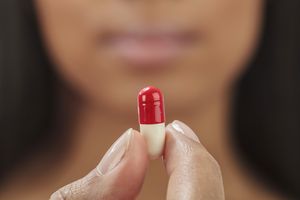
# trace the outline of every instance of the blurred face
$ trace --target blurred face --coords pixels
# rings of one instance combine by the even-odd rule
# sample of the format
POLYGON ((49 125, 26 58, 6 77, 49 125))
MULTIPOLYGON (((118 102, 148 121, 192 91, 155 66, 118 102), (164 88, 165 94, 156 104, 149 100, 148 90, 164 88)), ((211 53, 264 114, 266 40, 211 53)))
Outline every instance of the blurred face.
POLYGON ((136 111, 136 95, 143 86, 153 85, 160 88, 164 92, 168 112, 185 112, 203 102, 220 95, 230 88, 250 58, 256 45, 260 26, 263 4, 263 0, 188 0, 168 1, 164 0, 150 1, 127 1, 105 0, 94 1, 88 0, 36 0, 37 10, 42 31, 49 54, 55 65, 56 70, 66 83, 86 99, 101 109, 105 108, 110 112, 120 112, 127 113, 136 111))

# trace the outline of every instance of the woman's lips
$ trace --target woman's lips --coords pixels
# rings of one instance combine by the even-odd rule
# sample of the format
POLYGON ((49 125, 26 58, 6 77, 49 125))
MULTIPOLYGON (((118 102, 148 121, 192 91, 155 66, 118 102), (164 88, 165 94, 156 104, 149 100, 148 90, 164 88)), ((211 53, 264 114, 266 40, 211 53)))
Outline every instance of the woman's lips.
POLYGON ((108 48, 112 54, 119 58, 123 61, 135 66, 142 67, 146 67, 158 65, 167 63, 174 60, 184 52, 186 48, 194 44, 197 38, 196 32, 190 32, 186 31, 184 32, 174 31, 170 32, 156 31, 145 31, 143 32, 132 32, 128 33, 112 34, 106 35, 104 43, 108 48))

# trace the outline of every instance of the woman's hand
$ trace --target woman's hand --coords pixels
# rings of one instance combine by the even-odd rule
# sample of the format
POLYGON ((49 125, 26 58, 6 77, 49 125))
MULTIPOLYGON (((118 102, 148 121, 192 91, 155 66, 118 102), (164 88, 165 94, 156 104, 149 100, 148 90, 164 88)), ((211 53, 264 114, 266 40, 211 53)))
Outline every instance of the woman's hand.
MULTIPOLYGON (((58 190, 51 196, 50 200, 80 200, 87 199, 124 200, 135 199, 139 193, 143 183, 149 161, 147 154, 146 144, 142 136, 139 132, 129 129, 115 142, 105 155, 97 167, 84 177, 58 190)), ((167 200, 221 200, 225 199, 221 173, 219 165, 215 160, 202 145, 194 132, 188 127, 180 121, 175 121, 166 127, 167 135, 164 156, 164 160, 169 179, 167 195, 167 200)))

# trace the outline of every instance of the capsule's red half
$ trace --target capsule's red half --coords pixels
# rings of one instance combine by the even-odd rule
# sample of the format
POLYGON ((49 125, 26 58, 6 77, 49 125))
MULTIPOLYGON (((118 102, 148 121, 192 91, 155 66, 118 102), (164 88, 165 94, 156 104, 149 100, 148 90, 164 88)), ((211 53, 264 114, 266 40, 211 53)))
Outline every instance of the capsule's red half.
POLYGON ((139 123, 142 124, 154 124, 163 123, 165 122, 164 103, 163 96, 160 90, 159 89, 152 86, 148 86, 140 91, 138 95, 138 105, 139 123))

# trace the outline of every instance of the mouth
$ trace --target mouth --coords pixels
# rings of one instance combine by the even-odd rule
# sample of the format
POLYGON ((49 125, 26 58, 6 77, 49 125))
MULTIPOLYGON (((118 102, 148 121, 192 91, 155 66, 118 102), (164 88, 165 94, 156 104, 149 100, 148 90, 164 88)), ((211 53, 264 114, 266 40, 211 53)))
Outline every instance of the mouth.
POLYGON ((133 67, 142 68, 149 68, 150 65, 151 68, 168 64, 178 58, 182 55, 191 47, 196 44, 199 39, 199 35, 196 31, 192 30, 186 30, 175 28, 169 27, 155 28, 150 26, 145 28, 137 28, 124 31, 112 31, 104 33, 101 38, 101 44, 105 46, 109 50, 111 54, 120 59, 128 64, 133 67))

